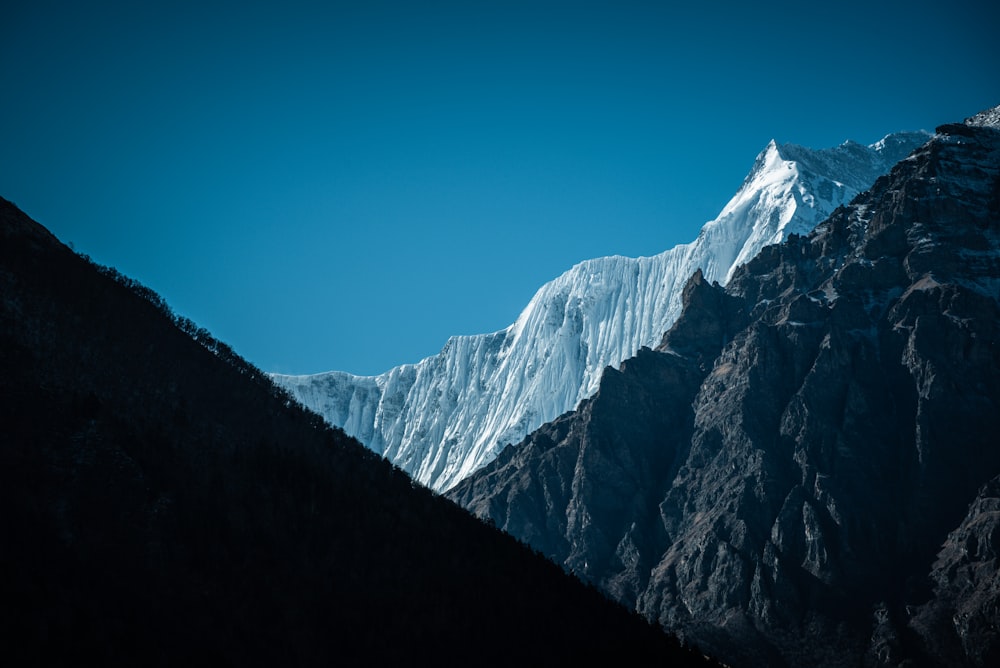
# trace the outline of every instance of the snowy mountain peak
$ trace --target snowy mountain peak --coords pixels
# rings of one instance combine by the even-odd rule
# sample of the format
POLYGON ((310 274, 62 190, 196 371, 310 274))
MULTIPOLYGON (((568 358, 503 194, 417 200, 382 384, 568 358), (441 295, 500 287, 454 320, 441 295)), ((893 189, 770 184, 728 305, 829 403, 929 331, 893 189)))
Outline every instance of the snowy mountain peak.
POLYGON ((868 147, 849 140, 834 148, 817 150, 791 143, 779 144, 772 140, 758 156, 750 173, 737 193, 723 209, 718 218, 706 224, 701 233, 710 249, 704 267, 708 280, 727 282, 733 269, 751 259, 764 245, 779 242, 792 233, 805 234, 826 217, 838 206, 846 204, 856 195, 870 186, 876 178, 930 137, 926 132, 891 134, 868 147))
POLYGON ((376 377, 357 377, 340 372, 303 376, 272 376, 303 403, 434 489, 445 490, 493 459, 507 443, 519 441, 532 430, 571 409, 596 390, 603 370, 633 356, 643 346, 654 347, 681 312, 681 293, 688 279, 699 267, 708 281, 726 282, 735 267, 749 260, 765 245, 781 241, 790 233, 805 233, 876 180, 904 155, 927 140, 926 133, 893 134, 868 147, 850 141, 835 148, 819 150, 771 141, 758 156, 740 188, 716 219, 705 224, 696 240, 651 257, 606 257, 583 261, 540 288, 513 325, 496 333, 451 338, 440 353, 415 364, 398 367, 376 377))
POLYGON ((915 146, 924 143, 931 137, 931 133, 924 131, 902 132, 890 134, 870 146, 881 156, 884 162, 894 164, 906 158, 912 151, 915 146))

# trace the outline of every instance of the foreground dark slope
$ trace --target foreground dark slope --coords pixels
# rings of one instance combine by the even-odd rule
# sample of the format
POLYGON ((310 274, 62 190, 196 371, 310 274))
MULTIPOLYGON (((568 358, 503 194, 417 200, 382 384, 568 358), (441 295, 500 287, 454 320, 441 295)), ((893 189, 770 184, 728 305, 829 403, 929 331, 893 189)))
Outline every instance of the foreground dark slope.
POLYGON ((83 260, 6 201, 0 200, 0 620, 6 640, 0 653, 14 664, 257 665, 379 664, 417 660, 448 664, 564 663, 587 656, 652 665, 699 663, 671 639, 498 531, 492 530, 449 502, 413 485, 407 476, 286 399, 259 372, 183 319, 172 318, 155 295, 83 260))
POLYGON ((966 124, 941 127, 937 136, 808 236, 768 248, 734 275, 726 291, 695 274, 684 291, 685 312, 657 351, 646 350, 605 376, 595 397, 504 452, 497 461, 451 490, 449 496, 549 555, 623 602, 738 665, 896 665, 907 660, 930 665, 997 665, 1000 660, 1000 237, 1000 133, 995 110, 966 124))

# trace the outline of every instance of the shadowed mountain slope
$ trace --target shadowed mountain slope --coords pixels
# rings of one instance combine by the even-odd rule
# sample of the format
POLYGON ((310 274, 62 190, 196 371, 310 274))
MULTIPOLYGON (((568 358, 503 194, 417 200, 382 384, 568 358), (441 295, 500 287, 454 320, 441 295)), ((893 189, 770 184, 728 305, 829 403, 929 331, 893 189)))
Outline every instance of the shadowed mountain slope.
POLYGON ((1000 657, 1000 517, 997 487, 1000 464, 1000 133, 993 109, 962 124, 942 126, 935 137, 809 234, 767 247, 733 274, 725 289, 696 273, 684 288, 684 311, 656 351, 647 350, 604 374, 598 394, 503 452, 496 461, 453 488, 448 496, 528 542, 622 602, 737 665, 996 665, 1000 657))
POLYGON ((0 199, 0 620, 6 640, 2 652, 9 665, 381 665, 415 663, 509 665, 515 662, 562 664, 593 657, 616 663, 700 665, 703 657, 681 649, 676 641, 449 502, 412 482, 407 475, 293 402, 259 371, 186 319, 174 317, 158 295, 109 269, 101 269, 76 255, 8 202, 0 199))

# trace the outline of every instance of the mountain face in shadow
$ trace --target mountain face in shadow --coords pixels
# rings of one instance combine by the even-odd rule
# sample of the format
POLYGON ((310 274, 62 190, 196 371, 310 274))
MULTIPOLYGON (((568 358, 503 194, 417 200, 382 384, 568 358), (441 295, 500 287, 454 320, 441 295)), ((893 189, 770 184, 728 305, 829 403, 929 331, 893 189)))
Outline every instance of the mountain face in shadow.
POLYGON ((449 492, 451 498, 527 542, 616 599, 736 665, 998 665, 1000 648, 1000 156, 996 109, 947 127, 810 233, 767 248, 735 272, 724 290, 697 271, 683 291, 684 312, 655 351, 649 349, 604 374, 598 394, 532 434, 449 492))
POLYGON ((70 251, 10 203, 0 199, 0 620, 6 640, 2 652, 9 665, 385 665, 412 661, 441 664, 567 663, 589 657, 623 663, 702 665, 702 656, 680 648, 676 640, 576 581, 522 545, 411 481, 405 474, 293 402, 260 372, 190 321, 173 316, 157 294, 70 251))

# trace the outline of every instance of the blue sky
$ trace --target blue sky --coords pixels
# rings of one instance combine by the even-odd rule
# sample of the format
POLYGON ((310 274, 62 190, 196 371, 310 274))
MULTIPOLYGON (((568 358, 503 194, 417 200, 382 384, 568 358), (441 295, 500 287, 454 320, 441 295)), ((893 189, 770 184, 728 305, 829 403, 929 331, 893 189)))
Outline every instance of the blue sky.
POLYGON ((510 325, 538 287, 583 259, 612 254, 651 255, 688 240, 726 204, 768 139, 826 148, 850 139, 869 144, 891 131, 929 129, 1000 103, 1000 44, 992 2, 704 3, 679 10, 664 2, 440 2, 272 3, 232 2, 6 3, 0 23, 0 192, 76 249, 149 285, 171 304, 266 371, 309 373, 337 369, 370 375, 437 353, 450 335, 489 332, 510 325))

